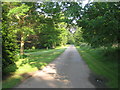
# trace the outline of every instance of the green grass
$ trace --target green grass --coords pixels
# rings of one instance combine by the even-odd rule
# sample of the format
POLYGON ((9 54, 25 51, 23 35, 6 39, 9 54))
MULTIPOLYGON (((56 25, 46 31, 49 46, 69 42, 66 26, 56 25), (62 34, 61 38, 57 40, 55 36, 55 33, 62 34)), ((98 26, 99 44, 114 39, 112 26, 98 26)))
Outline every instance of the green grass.
POLYGON ((40 70, 55 59, 56 58, 63 52, 64 52, 65 48, 66 47, 58 47, 55 49, 47 49, 49 50, 45 49, 43 49, 37 50, 39 49, 35 50, 25 50, 25 54, 27 57, 23 59, 18 59, 20 60, 16 62, 16 64, 18 68, 13 74, 12 72, 12 76, 10 76, 5 80, 3 81, 2 86, 4 88, 11 88, 18 84, 19 83, 23 80, 25 79, 25 75, 30 76, 30 73, 34 72, 38 70, 40 70))
POLYGON ((88 65, 88 66, 92 71, 98 75, 100 75, 104 77, 109 81, 106 82, 106 86, 110 87, 111 88, 118 88, 118 58, 117 54, 119 54, 115 51, 117 50, 113 48, 109 49, 109 53, 108 51, 107 54, 103 48, 98 48, 94 49, 89 46, 85 45, 81 46, 77 46, 76 45, 77 49, 82 57, 88 65))

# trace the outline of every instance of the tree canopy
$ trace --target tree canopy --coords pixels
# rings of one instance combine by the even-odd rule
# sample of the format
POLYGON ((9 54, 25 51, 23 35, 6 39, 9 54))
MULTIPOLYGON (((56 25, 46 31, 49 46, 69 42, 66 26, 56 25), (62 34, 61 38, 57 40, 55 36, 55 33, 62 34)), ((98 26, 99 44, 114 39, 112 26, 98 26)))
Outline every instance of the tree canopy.
POLYGON ((119 23, 119 4, 117 1, 116 3, 112 2, 100 3, 102 2, 97 3, 98 2, 94 3, 91 3, 87 4, 84 8, 82 19, 78 20, 77 23, 78 21, 78 26, 80 26, 84 29, 82 29, 83 33, 83 37, 85 41, 95 47, 105 46, 106 47, 111 46, 117 44, 115 45, 119 45, 120 38, 119 33, 119 27, 120 29, 119 25, 120 21, 119 23))

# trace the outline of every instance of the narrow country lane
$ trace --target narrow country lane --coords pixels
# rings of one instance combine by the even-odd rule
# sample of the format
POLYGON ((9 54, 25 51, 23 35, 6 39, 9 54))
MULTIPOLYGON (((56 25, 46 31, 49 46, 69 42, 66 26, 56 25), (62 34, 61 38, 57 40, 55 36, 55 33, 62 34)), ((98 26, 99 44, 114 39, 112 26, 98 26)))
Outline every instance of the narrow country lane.
POLYGON ((72 45, 68 47, 63 54, 62 54, 55 60, 47 66, 42 70, 37 71, 33 76, 29 78, 24 81, 19 85, 14 88, 95 88, 95 86, 91 83, 89 79, 91 71, 89 69, 87 65, 81 58, 81 57, 76 49, 74 45, 72 45))

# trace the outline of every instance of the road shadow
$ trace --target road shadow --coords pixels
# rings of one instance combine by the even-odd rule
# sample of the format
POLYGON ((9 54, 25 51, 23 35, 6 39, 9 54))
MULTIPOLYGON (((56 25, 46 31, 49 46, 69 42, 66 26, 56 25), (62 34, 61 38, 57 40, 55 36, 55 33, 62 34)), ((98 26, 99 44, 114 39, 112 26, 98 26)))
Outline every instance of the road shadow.
POLYGON ((110 88, 106 86, 106 82, 109 82, 107 81, 109 80, 104 77, 99 75, 95 75, 97 74, 91 72, 89 75, 89 76, 88 80, 97 88, 110 88))

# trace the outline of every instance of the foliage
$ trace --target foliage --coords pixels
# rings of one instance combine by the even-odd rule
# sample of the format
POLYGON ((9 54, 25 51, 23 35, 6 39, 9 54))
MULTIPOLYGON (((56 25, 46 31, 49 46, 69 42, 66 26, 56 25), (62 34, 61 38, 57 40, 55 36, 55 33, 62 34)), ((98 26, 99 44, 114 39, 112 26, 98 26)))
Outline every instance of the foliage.
POLYGON ((14 15, 17 16, 15 17, 19 19, 20 15, 21 16, 27 15, 25 14, 29 9, 29 7, 27 5, 23 4, 19 7, 16 7, 10 10, 8 14, 9 17, 10 15, 10 17, 14 15))
POLYGON ((68 33, 67 38, 68 36, 68 42, 66 43, 71 44, 72 44, 76 43, 74 39, 73 33, 69 32, 68 33))
POLYGON ((106 46, 104 47, 109 47, 113 45, 118 45, 120 40, 119 37, 120 39, 119 33, 118 35, 119 31, 119 16, 118 18, 119 14, 119 3, 117 2, 115 3, 111 2, 113 3, 108 2, 110 3, 100 3, 94 2, 96 3, 91 3, 86 5, 83 12, 83 16, 81 20, 78 20, 78 25, 82 27, 83 29, 82 28, 83 36, 84 40, 88 43, 92 45, 91 46, 95 47, 106 46))
POLYGON ((64 21, 69 24, 75 24, 73 23, 74 19, 75 21, 79 19, 81 19, 81 13, 82 15, 81 10, 82 10, 81 3, 79 2, 62 2, 63 10, 65 16, 65 20, 64 21))
POLYGON ((61 45, 59 46, 63 45, 67 45, 66 44, 68 41, 68 37, 67 36, 69 32, 66 28, 67 27, 67 23, 63 22, 61 22, 57 24, 56 25, 55 29, 59 32, 58 36, 57 45, 61 45))
POLYGON ((50 2, 46 2, 44 3, 40 3, 40 5, 38 5, 39 10, 40 8, 39 14, 44 13, 43 17, 41 14, 42 20, 41 19, 39 20, 40 24, 41 25, 38 25, 36 30, 35 30, 37 34, 38 37, 39 35, 39 43, 40 41, 39 46, 42 48, 54 48, 58 45, 65 45, 67 42, 67 33, 68 33, 66 29, 66 23, 63 22, 64 16, 64 15, 61 10, 60 7, 60 5, 56 2, 57 3, 50 2))
MULTIPOLYGON (((42 24, 39 26, 38 25, 40 32, 39 34, 37 31, 37 33, 39 37, 40 42, 40 46, 44 48, 55 48, 57 44, 58 45, 65 45, 67 42, 67 31, 64 27, 58 26, 58 24, 54 25, 52 21, 52 19, 48 19, 47 18, 46 23, 42 24)), ((62 22, 61 24, 59 23, 59 25, 62 25, 62 22)))
POLYGON ((75 44, 80 45, 81 42, 84 42, 82 35, 82 31, 80 27, 77 27, 75 33, 74 34, 75 44))
POLYGON ((16 40, 16 36, 13 29, 12 28, 11 29, 7 20, 8 19, 6 15, 6 13, 8 13, 7 9, 8 11, 8 9, 7 5, 9 4, 4 3, 3 6, 3 10, 2 21, 3 19, 2 28, 2 40, 3 38, 2 43, 2 65, 3 73, 6 74, 7 72, 7 74, 16 70, 17 67, 16 66, 14 62, 17 61, 16 54, 16 49, 18 48, 17 45, 16 40), (14 68, 11 72, 10 70, 6 72, 6 68, 9 66, 12 66, 10 65, 14 66, 14 68), (6 8, 6 12, 5 10, 6 8))
POLYGON ((40 31, 40 33, 37 33, 39 37, 39 40, 41 45, 39 46, 44 47, 46 47, 51 48, 52 46, 55 42, 56 38, 55 39, 56 35, 56 34, 52 33, 55 32, 55 31, 52 20, 51 19, 47 19, 47 22, 44 24, 40 24, 42 25, 38 26, 40 31))

